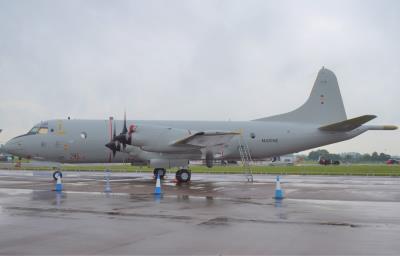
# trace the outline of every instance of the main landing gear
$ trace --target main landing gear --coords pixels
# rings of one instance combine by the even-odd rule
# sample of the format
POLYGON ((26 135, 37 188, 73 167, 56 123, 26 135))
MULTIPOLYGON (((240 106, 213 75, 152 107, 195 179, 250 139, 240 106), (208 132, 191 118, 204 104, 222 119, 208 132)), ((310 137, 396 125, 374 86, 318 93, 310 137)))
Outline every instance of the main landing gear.
MULTIPOLYGON (((175 178, 176 176, 176 180, 180 183, 184 183, 189 182, 191 178, 191 174, 190 170, 184 169, 179 169, 176 173, 175 178)), ((153 172, 155 178, 157 178, 157 175, 161 176, 160 177, 160 179, 163 179, 166 173, 166 169, 162 168, 155 168, 153 172)))
POLYGON ((189 170, 185 169, 181 169, 176 172, 176 180, 180 183, 185 183, 190 181, 191 177, 191 172, 189 170))

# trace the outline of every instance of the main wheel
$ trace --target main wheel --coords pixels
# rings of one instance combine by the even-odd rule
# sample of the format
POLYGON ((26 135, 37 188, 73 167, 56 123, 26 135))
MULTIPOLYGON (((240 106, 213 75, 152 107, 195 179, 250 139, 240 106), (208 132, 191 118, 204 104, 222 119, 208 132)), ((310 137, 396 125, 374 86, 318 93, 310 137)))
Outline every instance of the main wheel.
POLYGON ((181 169, 176 172, 176 180, 179 182, 189 182, 191 178, 191 172, 189 170, 185 169, 181 169))
POLYGON ((157 178, 157 175, 159 175, 161 180, 162 179, 163 179, 166 173, 166 170, 163 168, 155 168, 153 172, 154 173, 154 177, 157 178))
POLYGON ((53 172, 53 178, 56 182, 57 180, 58 177, 62 178, 62 176, 63 176, 61 171, 57 170, 58 171, 53 172))

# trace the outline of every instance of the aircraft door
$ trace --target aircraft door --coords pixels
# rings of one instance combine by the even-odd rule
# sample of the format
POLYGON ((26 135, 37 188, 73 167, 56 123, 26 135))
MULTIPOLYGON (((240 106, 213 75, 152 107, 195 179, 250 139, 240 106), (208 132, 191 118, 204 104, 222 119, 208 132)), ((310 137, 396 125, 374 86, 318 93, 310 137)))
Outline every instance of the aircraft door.
POLYGON ((65 132, 63 122, 62 120, 57 120, 54 126, 55 127, 49 127, 52 134, 52 140, 50 144, 52 145, 54 159, 55 161, 64 162, 68 160, 67 156, 68 156, 69 149, 70 145, 69 144, 66 140, 65 132))

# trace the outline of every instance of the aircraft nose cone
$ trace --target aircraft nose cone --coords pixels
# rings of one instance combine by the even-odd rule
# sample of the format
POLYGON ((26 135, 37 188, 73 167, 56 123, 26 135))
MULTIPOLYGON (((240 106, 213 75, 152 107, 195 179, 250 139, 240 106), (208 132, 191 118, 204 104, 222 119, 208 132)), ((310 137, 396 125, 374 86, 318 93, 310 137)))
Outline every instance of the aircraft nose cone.
POLYGON ((12 147, 10 143, 11 142, 7 142, 6 144, 2 146, 1 151, 6 153, 10 153, 11 155, 12 147))
POLYGON ((2 148, 2 152, 3 151, 10 154, 17 154, 18 152, 21 148, 21 142, 18 141, 14 139, 10 139, 2 148))

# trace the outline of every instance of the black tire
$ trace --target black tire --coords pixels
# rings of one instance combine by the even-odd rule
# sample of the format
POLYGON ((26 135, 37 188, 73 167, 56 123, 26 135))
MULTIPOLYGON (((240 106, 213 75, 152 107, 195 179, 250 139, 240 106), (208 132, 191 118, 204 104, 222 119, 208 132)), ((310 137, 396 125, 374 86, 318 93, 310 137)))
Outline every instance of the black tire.
POLYGON ((57 180, 58 175, 61 179, 63 177, 62 172, 58 170, 54 172, 53 173, 53 178, 56 182, 57 180))
POLYGON ((166 173, 166 169, 162 168, 155 168, 153 172, 155 178, 157 178, 158 173, 160 175, 160 179, 164 179, 164 177, 166 173))
POLYGON ((185 183, 190 181, 191 177, 191 172, 189 170, 185 169, 181 169, 176 172, 176 180, 180 183, 185 183))

